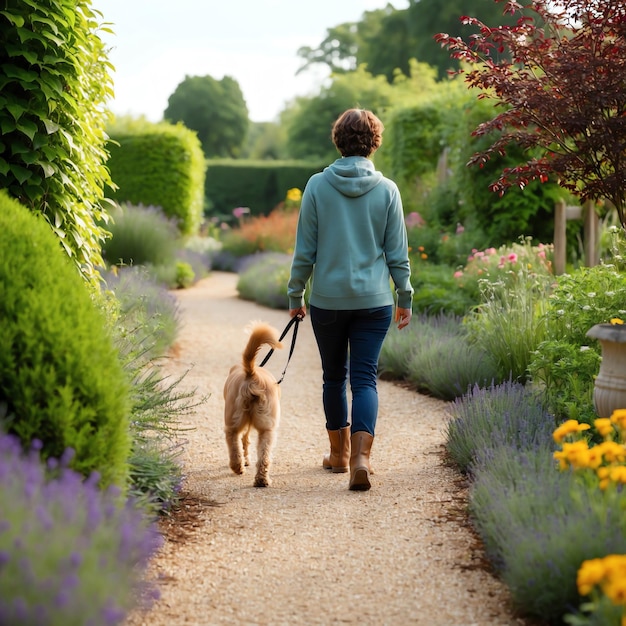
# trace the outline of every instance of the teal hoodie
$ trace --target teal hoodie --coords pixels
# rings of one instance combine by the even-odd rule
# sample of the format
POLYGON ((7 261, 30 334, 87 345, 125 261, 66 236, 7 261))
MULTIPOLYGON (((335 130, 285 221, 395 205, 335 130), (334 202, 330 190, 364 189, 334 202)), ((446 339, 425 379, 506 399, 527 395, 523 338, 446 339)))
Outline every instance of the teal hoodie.
POLYGON ((312 275, 310 304, 320 308, 335 310, 367 309, 393 304, 394 300, 389 278, 392 278, 397 296, 397 305, 402 308, 411 308, 413 291, 410 280, 407 237, 401 198, 396 184, 377 171, 371 161, 365 157, 351 156, 337 159, 334 163, 309 179, 302 197, 288 291, 290 310, 304 305, 304 292, 308 280, 312 275))

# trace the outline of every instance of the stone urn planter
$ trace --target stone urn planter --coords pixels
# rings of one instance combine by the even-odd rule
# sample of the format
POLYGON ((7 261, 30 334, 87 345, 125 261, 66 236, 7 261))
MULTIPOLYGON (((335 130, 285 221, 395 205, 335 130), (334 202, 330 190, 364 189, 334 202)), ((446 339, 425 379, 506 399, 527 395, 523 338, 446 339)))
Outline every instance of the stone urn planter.
POLYGON ((595 325, 586 333, 588 337, 598 340, 601 346, 602 358, 599 372, 594 385, 594 405, 599 417, 610 417, 614 409, 626 409, 626 324, 616 324, 604 323, 595 325))

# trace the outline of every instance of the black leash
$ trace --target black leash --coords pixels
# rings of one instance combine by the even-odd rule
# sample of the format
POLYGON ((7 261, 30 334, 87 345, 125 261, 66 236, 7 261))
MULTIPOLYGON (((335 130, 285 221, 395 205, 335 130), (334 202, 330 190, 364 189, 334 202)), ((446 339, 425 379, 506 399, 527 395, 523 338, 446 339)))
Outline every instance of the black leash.
MULTIPOLYGON (((277 382, 278 385, 282 382, 285 376, 286 370, 294 350, 296 341, 299 324, 304 317, 297 315, 290 320, 279 338, 281 342, 289 331, 291 327, 295 325, 293 332, 291 344, 286 365, 280 378, 277 382)), ((274 351, 273 347, 264 358, 260 364, 260 368, 264 366, 272 355, 274 351)))

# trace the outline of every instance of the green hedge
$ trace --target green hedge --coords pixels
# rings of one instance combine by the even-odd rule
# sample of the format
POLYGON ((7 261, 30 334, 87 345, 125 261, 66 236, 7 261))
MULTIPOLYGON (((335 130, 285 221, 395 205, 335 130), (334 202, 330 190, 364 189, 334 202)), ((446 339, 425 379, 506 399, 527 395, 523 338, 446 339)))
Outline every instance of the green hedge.
POLYGON ((0 14, 1 67, 0 72, 0 187, 34 211, 43 214, 65 249, 85 275, 97 282, 95 267, 101 266, 100 243, 106 233, 99 223, 106 213, 100 205, 109 176, 106 166, 105 103, 112 95, 112 84, 105 46, 98 34, 100 23, 99 14, 91 9, 91 0, 30 0, 3 2, 0 14))
POLYGON ((74 450, 71 467, 85 476, 96 470, 100 473, 102 486, 113 483, 123 486, 127 478, 130 441, 128 420, 130 385, 109 332, 104 313, 95 305, 89 288, 66 255, 46 222, 9 197, 3 190, 0 194, 0 303, 0 427, 17 436, 27 448, 35 438, 42 442, 42 458, 61 458, 68 447, 74 450))
POLYGON ((289 161, 216 160, 215 160, 209 160, 207 164, 205 190, 209 215, 221 217, 231 217, 233 208, 242 207, 249 207, 252 215, 266 215, 285 199, 286 193, 291 188, 303 189, 311 175, 322 170, 327 165, 315 162, 289 161))
POLYGON ((202 220, 204 195, 205 160, 197 135, 180 124, 174 125, 167 123, 153 124, 143 120, 113 126, 108 130, 112 140, 109 146, 110 158, 108 163, 112 180, 118 188, 110 193, 112 198, 119 203, 161 207, 166 215, 177 220, 180 231, 186 235, 197 233, 202 220))

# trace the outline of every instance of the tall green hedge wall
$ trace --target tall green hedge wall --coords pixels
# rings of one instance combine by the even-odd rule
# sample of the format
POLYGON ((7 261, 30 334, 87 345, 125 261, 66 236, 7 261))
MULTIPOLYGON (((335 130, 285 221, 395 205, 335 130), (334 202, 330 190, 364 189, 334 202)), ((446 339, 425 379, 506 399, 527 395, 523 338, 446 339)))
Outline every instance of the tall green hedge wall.
POLYGON ((105 46, 98 34, 101 20, 98 13, 91 9, 91 0, 12 0, 2 3, 0 11, 0 186, 36 213, 42 213, 64 248, 84 274, 98 284, 94 268, 103 265, 99 247, 106 233, 99 223, 106 214, 100 203, 109 178, 106 167, 105 104, 113 92, 105 46))
POLYGON ((204 201, 205 158, 197 134, 180 124, 174 125, 166 123, 152 124, 147 121, 142 123, 114 126, 109 131, 111 141, 109 145, 110 157, 108 164, 113 182, 118 188, 109 195, 117 202, 161 207, 167 216, 176 220, 182 234, 197 234, 202 220, 204 201))
POLYGON ((311 175, 322 170, 326 164, 297 161, 254 161, 212 160, 207 163, 205 190, 209 215, 221 217, 231 215, 234 208, 245 206, 250 208, 251 215, 266 215, 285 199, 286 193, 291 188, 303 189, 311 175))

